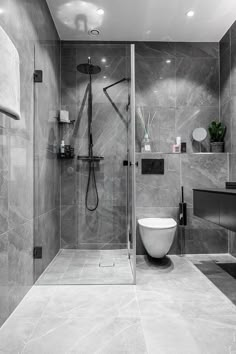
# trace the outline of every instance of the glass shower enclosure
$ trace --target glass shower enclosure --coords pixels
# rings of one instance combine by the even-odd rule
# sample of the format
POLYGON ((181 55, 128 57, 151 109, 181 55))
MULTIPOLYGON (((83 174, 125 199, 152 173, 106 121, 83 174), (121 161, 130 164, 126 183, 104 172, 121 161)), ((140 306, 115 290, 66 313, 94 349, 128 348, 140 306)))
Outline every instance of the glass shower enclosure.
MULTIPOLYGON (((35 47, 35 70, 43 70, 43 82, 34 84, 35 106, 35 119, 34 123, 35 143, 34 149, 35 153, 34 177, 35 183, 35 217, 34 258, 35 278, 36 284, 135 284, 136 225, 135 214, 135 94, 134 45, 118 44, 99 44, 62 42, 59 55, 61 59, 59 67, 52 68, 54 77, 60 78, 57 87, 52 86, 52 71, 45 67, 41 54, 43 46, 35 47), (69 121, 59 119, 69 115, 69 121)), ((52 57, 56 57, 57 44, 51 44, 52 57)))

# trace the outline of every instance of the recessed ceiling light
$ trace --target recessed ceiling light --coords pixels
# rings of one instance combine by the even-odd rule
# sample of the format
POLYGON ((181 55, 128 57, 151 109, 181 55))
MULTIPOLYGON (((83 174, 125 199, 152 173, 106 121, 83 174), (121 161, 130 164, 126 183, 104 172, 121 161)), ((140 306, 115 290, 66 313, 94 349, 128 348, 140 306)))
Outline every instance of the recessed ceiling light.
POLYGON ((0 9, 0 14, 3 14, 4 12, 4 11, 1 7, 0 9))
POLYGON ((98 36, 100 33, 101 32, 97 29, 93 29, 88 32, 89 35, 98 36))
POLYGON ((196 13, 192 10, 189 10, 186 14, 187 17, 193 17, 195 14, 196 13))
POLYGON ((106 58, 102 58, 101 61, 102 63, 106 63, 106 58))
POLYGON ((103 76, 104 79, 108 78, 106 77, 108 76, 103 76))
POLYGON ((169 60, 168 58, 166 61, 167 64, 170 64, 171 62, 170 58, 169 60))
POLYGON ((104 14, 104 10, 102 8, 98 8, 100 9, 96 9, 98 10, 96 11, 98 15, 103 15, 104 14))

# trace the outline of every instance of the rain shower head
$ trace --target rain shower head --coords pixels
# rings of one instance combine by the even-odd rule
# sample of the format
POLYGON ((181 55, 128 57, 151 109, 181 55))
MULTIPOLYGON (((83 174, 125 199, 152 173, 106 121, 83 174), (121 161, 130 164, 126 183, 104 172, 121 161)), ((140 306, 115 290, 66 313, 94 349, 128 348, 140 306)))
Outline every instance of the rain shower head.
POLYGON ((91 59, 90 56, 88 59, 88 63, 79 64, 77 67, 77 70, 81 73, 90 75, 94 75, 99 73, 101 72, 101 68, 100 67, 96 65, 92 65, 91 63, 91 59))

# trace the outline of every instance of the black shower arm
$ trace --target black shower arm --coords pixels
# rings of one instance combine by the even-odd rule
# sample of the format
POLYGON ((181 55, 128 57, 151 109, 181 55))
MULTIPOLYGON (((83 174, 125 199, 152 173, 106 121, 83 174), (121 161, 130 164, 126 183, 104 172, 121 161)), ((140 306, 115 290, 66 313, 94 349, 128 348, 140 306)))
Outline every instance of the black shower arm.
POLYGON ((122 82, 126 81, 130 81, 130 79, 128 78, 124 78, 120 80, 104 88, 103 89, 104 93, 108 88, 110 88, 122 82))

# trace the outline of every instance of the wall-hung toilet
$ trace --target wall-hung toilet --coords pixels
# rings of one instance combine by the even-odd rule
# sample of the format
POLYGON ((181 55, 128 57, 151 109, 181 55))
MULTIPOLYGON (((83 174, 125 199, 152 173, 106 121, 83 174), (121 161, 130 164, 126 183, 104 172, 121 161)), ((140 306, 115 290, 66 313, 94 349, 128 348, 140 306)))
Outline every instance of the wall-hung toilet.
POLYGON ((175 220, 171 218, 144 218, 138 220, 139 227, 142 241, 147 252, 151 257, 158 258, 162 258, 167 255, 172 245, 174 238, 177 226, 177 224, 175 220))

